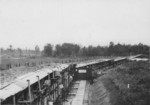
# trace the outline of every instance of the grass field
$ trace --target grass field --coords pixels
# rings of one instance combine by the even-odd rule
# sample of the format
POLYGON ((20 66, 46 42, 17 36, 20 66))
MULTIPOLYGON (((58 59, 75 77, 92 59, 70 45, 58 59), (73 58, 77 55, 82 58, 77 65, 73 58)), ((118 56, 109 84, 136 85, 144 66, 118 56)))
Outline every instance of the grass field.
POLYGON ((33 57, 31 58, 27 57, 29 58, 25 57, 27 58, 23 57, 25 58, 21 57, 23 58, 9 57, 2 57, 1 59, 0 70, 1 70, 9 69, 10 67, 7 66, 10 65, 11 65, 11 69, 12 68, 15 67, 22 66, 26 66, 26 63, 28 63, 28 66, 33 67, 31 66, 36 66, 40 65, 44 63, 72 63, 85 61, 94 59, 99 58, 99 59, 102 58, 100 59, 107 58, 113 58, 111 57, 105 57, 101 56, 103 57, 70 57, 66 58, 50 57, 37 57, 33 58, 33 57))
POLYGON ((29 65, 27 65, 31 67, 32 66, 36 66, 40 65, 44 63, 65 63, 74 62, 78 61, 78 62, 84 59, 82 58, 57 58, 47 57, 49 58, 44 57, 32 58, 4 58, 4 56, 1 60, 0 68, 1 70, 10 68, 7 66, 10 65, 11 65, 11 68, 19 66, 25 66, 27 62, 29 65))

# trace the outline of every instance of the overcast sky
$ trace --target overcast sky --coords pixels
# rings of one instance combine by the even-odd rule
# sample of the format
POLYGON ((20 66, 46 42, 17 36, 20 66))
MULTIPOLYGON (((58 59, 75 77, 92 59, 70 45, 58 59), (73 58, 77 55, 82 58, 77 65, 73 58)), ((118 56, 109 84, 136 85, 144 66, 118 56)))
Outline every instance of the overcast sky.
POLYGON ((0 46, 6 48, 11 44, 15 48, 21 47, 22 48, 28 48, 33 49, 37 43, 41 48, 47 43, 55 44, 67 42, 79 44, 83 46, 92 45, 96 46, 97 45, 108 45, 110 41, 117 43, 136 44, 140 42, 145 44, 150 45, 150 0, 0 0, 0 46))

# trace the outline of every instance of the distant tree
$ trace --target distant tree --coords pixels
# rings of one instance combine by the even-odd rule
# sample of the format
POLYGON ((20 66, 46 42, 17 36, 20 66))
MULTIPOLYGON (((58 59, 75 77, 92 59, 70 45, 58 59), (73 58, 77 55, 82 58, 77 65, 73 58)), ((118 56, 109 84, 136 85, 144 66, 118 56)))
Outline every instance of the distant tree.
POLYGON ((19 56, 22 56, 22 49, 18 48, 17 50, 19 51, 19 56))
POLYGON ((63 56, 62 52, 62 48, 60 44, 57 44, 55 48, 55 56, 59 56, 62 57, 63 56))
POLYGON ((36 45, 35 48, 36 55, 37 57, 40 51, 40 49, 38 45, 36 45))
POLYGON ((114 42, 110 42, 109 44, 108 53, 110 55, 114 55, 114 46, 115 46, 114 42))
POLYGON ((3 48, 0 48, 0 63, 1 65, 2 57, 1 57, 3 53, 3 48))
POLYGON ((80 49, 80 55, 83 56, 88 56, 88 52, 86 47, 84 47, 80 49))
POLYGON ((80 46, 76 44, 68 43, 63 43, 62 45, 58 45, 60 44, 56 45, 55 50, 55 55, 58 56, 62 56, 60 57, 65 56, 69 56, 67 57, 72 56, 77 56, 78 55, 80 50, 80 46))
POLYGON ((48 44, 44 46, 44 50, 43 53, 44 51, 44 56, 50 57, 51 55, 52 57, 53 49, 53 48, 51 44, 48 44))
POLYGON ((10 55, 14 55, 13 48, 13 46, 11 45, 9 45, 10 55))
POLYGON ((4 49, 2 47, 0 50, 1 54, 3 54, 4 49))
POLYGON ((114 47, 115 43, 114 45, 114 42, 111 41, 109 44, 109 47, 114 47))
POLYGON ((10 51, 11 51, 13 47, 11 46, 13 45, 9 45, 10 51))
MULTIPOLYGON (((65 57, 76 56, 112 56, 110 55, 115 56, 123 56, 140 54, 144 54, 148 55, 149 53, 149 46, 145 45, 141 43, 136 45, 129 45, 123 44, 117 43, 119 44, 114 44, 114 42, 110 42, 109 45, 110 46, 92 46, 82 47, 82 49, 79 45, 70 43, 63 43, 62 45, 58 44, 56 45, 54 53, 55 56, 65 57)), ((49 48, 47 48, 48 45, 46 45, 44 49, 53 49, 52 48, 51 44, 50 46, 49 44, 49 48)), ((45 52, 46 51, 48 50, 44 50, 44 52, 47 56, 48 55, 52 55, 52 52, 54 52, 50 50, 51 53, 50 54, 46 53, 45 52)))
POLYGON ((75 56, 79 53, 80 47, 79 45, 75 44, 68 43, 64 43, 63 45, 62 43, 62 51, 65 56, 75 56))
POLYGON ((61 50, 64 56, 70 56, 72 53, 72 48, 73 46, 69 43, 66 43, 62 44, 62 45, 61 49, 63 50, 61 50))

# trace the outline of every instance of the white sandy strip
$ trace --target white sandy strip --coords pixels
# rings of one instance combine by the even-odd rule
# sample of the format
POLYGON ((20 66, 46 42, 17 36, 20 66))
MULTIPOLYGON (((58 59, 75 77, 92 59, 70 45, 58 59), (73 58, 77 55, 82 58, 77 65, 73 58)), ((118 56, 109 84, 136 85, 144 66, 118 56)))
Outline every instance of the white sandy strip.
POLYGON ((77 93, 75 97, 72 102, 72 105, 82 105, 83 103, 85 90, 86 82, 86 80, 81 80, 80 83, 79 87, 77 91, 77 93))

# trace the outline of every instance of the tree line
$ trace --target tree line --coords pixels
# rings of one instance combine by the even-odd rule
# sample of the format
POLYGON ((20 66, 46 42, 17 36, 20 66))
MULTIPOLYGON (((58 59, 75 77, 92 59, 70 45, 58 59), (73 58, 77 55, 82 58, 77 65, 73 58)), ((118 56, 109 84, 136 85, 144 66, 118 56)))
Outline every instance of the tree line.
POLYGON ((142 54, 149 55, 149 46, 147 45, 145 45, 141 43, 133 45, 127 44, 119 44, 121 43, 114 44, 114 42, 110 42, 109 45, 110 46, 99 46, 101 45, 96 46, 92 46, 92 45, 85 47, 86 46, 82 47, 81 46, 77 44, 69 43, 58 44, 55 46, 53 46, 53 45, 49 43, 44 46, 43 55, 48 57, 52 56, 57 57, 68 57, 85 56, 89 56, 87 57, 94 56, 124 56, 131 55, 142 54))
POLYGON ((9 46, 7 49, 1 48, 0 49, 0 53, 3 55, 11 56, 12 58, 12 56, 19 57, 26 57, 24 56, 28 57, 32 57, 30 56, 34 57, 41 56, 41 52, 39 46, 37 45, 36 44, 35 49, 30 50, 32 49, 26 49, 28 48, 24 49, 18 48, 16 49, 12 47, 14 46, 10 45, 9 46))

